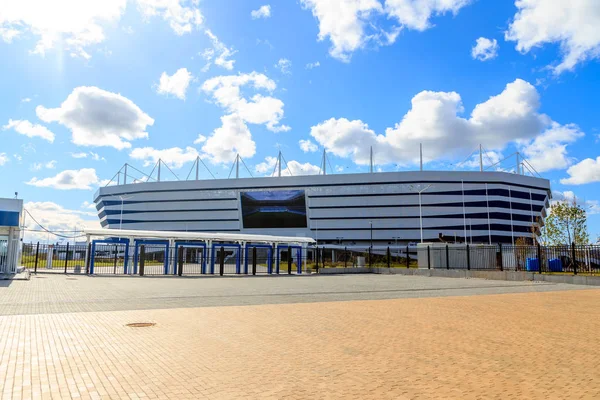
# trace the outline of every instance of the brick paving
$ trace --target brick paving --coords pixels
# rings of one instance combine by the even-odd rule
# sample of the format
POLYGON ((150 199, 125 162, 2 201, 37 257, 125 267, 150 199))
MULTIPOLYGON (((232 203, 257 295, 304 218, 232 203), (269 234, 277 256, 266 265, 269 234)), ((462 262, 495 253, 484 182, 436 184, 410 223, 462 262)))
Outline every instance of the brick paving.
MULTIPOLYGON (((442 398, 471 399, 561 398, 594 399, 600 397, 600 381, 596 378, 600 365, 600 345, 595 338, 600 327, 600 290, 566 290, 560 285, 488 286, 477 280, 422 278, 409 282, 429 292, 425 297, 389 299, 155 309, 137 309, 137 303, 155 296, 182 298, 181 302, 195 298, 185 284, 167 284, 165 280, 137 280, 130 302, 134 308, 125 311, 57 312, 71 309, 66 301, 54 299, 51 314, 39 307, 44 313, 0 316, 0 396, 7 399, 35 398, 212 399, 260 398, 265 399, 338 399, 419 399, 442 398), (157 325, 145 328, 129 328, 126 323, 152 322, 157 325), (528 290, 523 293, 475 295, 501 289, 505 291, 528 290), (151 296, 155 284, 164 289, 151 296)), ((32 300, 74 293, 77 304, 92 303, 103 297, 112 298, 111 288, 122 283, 89 279, 73 281, 32 280, 31 298, 13 300, 27 304, 32 300), (63 285, 75 283, 66 293, 63 285)), ((362 293, 358 290, 370 287, 375 296, 377 287, 387 289, 390 281, 386 275, 364 284, 358 276, 348 280, 329 277, 300 285, 306 291, 325 285, 331 291, 362 293)), ((269 283, 217 278, 198 285, 204 289, 211 286, 223 289, 237 285, 250 286, 247 293, 269 283)), ((306 278, 275 278, 272 291, 283 297, 284 288, 306 278)), ((7 299, 5 292, 18 293, 25 289, 13 284, 0 290, 0 299, 7 299)))
POLYGON ((590 288, 585 286, 537 282, 514 282, 473 279, 439 278, 415 276, 365 274, 361 275, 252 277, 210 277, 190 278, 168 277, 91 277, 83 275, 39 274, 28 281, 0 281, 0 315, 153 309, 294 303, 386 299, 417 297, 448 296, 566 290, 585 290, 590 288))

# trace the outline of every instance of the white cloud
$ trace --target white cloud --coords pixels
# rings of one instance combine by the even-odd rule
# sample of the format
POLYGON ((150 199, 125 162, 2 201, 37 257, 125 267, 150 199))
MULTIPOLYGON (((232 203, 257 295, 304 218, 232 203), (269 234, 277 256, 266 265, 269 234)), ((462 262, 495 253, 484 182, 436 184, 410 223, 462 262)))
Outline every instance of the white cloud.
POLYGON ((291 74, 291 70, 292 62, 288 59, 284 58, 280 58, 275 66, 275 68, 279 69, 283 74, 289 75, 291 74))
POLYGON ((15 120, 9 119, 8 124, 3 126, 3 130, 14 129, 18 133, 26 136, 31 138, 34 137, 39 137, 50 142, 50 143, 54 142, 55 137, 54 133, 47 128, 41 125, 37 124, 33 124, 27 120, 15 120))
POLYGON ((9 158, 6 153, 0 153, 0 166, 2 166, 6 164, 9 160, 9 158))
POLYGON ((307 162, 308 163, 301 163, 292 159, 291 161, 287 163, 285 170, 282 168, 282 176, 287 176, 312 175, 316 175, 320 173, 320 168, 307 162))
POLYGON ((522 147, 522 151, 530 164, 534 167, 537 172, 544 172, 559 169, 564 169, 571 165, 573 160, 568 157, 567 145, 584 136, 584 135, 575 124, 569 124, 562 126, 555 122, 553 122, 548 129, 531 141, 522 147))
POLYGON ((79 159, 83 158, 87 158, 88 154, 84 152, 81 152, 77 153, 70 153, 73 158, 79 159))
POLYGON ((251 11, 251 15, 252 19, 267 18, 271 17, 271 6, 269 5, 264 5, 259 8, 259 9, 251 11))
POLYGON ((243 158, 250 158, 256 153, 256 145, 252 138, 251 133, 244 121, 238 114, 226 115, 221 117, 222 126, 214 130, 211 136, 205 140, 202 150, 210 159, 214 163, 219 164, 233 161, 238 153, 243 158))
POLYGON ((481 37, 476 40, 476 43, 471 52, 472 58, 477 60, 484 61, 490 60, 496 58, 499 46, 496 39, 491 40, 485 37, 481 37))
POLYGON ((227 47, 224 43, 219 40, 209 29, 205 30, 205 34, 211 39, 213 47, 205 49, 201 55, 208 63, 203 67, 202 71, 207 72, 210 67, 212 62, 216 65, 231 71, 234 67, 235 61, 230 59, 232 57, 238 52, 232 48, 227 47))
POLYGON ((154 120, 142 111, 135 103, 119 94, 113 93, 94 87, 77 87, 58 108, 49 109, 42 106, 36 108, 37 117, 46 122, 58 122, 70 129, 72 133, 72 142, 77 145, 84 146, 107 146, 119 149, 130 148, 132 140, 149 137, 146 131, 147 126, 153 125, 154 120))
POLYGON ((459 10, 470 2, 470 0, 385 0, 385 6, 378 0, 301 0, 302 4, 309 9, 319 22, 319 29, 318 40, 322 41, 328 37, 332 44, 329 52, 332 57, 345 62, 349 61, 353 52, 364 47, 370 43, 377 45, 388 45, 394 43, 402 28, 406 28, 421 31, 431 27, 430 18, 433 16, 442 15, 449 12, 457 14, 459 10), (401 26, 394 26, 388 31, 380 26, 378 19, 384 17, 398 21, 401 26))
POLYGON ((461 8, 469 4, 473 0, 385 0, 385 6, 389 17, 394 17, 405 27, 419 31, 423 31, 432 27, 430 20, 431 17, 441 15, 448 13, 457 14, 461 8))
POLYGON ((16 160, 20 162, 21 160, 22 162, 22 156, 21 156, 17 154, 13 154, 13 156, 16 160))
POLYGON ((287 131, 291 129, 285 125, 279 125, 280 121, 283 117, 283 109, 284 103, 279 99, 269 96, 264 96, 260 94, 256 94, 249 99, 242 97, 241 90, 242 87, 249 86, 256 90, 264 90, 272 93, 276 88, 275 82, 263 74, 255 72, 247 74, 242 74, 226 76, 218 76, 205 81, 202 86, 202 90, 213 98, 216 104, 223 108, 229 113, 238 115, 245 123, 260 124, 265 124, 268 129, 274 132, 287 131))
POLYGON ((195 161, 199 154, 195 148, 189 146, 184 149, 177 147, 159 150, 151 147, 136 148, 131 151, 129 155, 132 159, 142 160, 145 167, 153 165, 160 159, 167 165, 172 168, 181 168, 186 163, 195 161))
POLYGON ((349 62, 352 54, 356 50, 364 47, 371 37, 365 33, 365 26, 369 26, 369 20, 373 14, 379 14, 383 12, 383 8, 381 4, 378 0, 301 0, 301 3, 312 12, 313 16, 317 18, 319 22, 319 29, 318 40, 323 42, 327 37, 331 41, 332 45, 329 51, 330 55, 339 60, 349 62))
POLYGON ((160 78, 160 82, 156 89, 159 94, 167 95, 171 94, 184 101, 186 97, 186 92, 189 85, 193 78, 192 74, 185 68, 180 68, 171 76, 167 75, 167 73, 163 72, 160 78))
MULTIPOLYGON (((469 119, 459 116, 464 110, 460 95, 455 92, 441 92, 423 91, 413 97, 411 108, 394 127, 387 128, 384 135, 375 133, 367 124, 359 120, 350 121, 344 118, 327 120, 311 128, 311 136, 331 153, 341 157, 351 157, 358 165, 367 165, 369 161, 369 148, 373 147, 375 163, 380 165, 392 163, 403 164, 417 163, 419 143, 423 143, 425 161, 436 159, 454 159, 466 152, 470 152, 480 144, 492 151, 502 150, 509 143, 518 141, 522 144, 528 143, 547 129, 557 130, 561 127, 547 116, 538 112, 540 105, 539 95, 534 86, 522 80, 518 79, 508 84, 502 92, 475 106, 469 119)), ((564 136, 557 134, 549 137, 565 142, 564 136)), ((566 130, 572 129, 572 125, 567 125, 566 130)))
POLYGON ((89 153, 91 157, 94 161, 106 161, 106 159, 98 154, 98 153, 91 152, 89 153))
POLYGON ((318 146, 310 140, 300 140, 299 143, 300 147, 303 152, 315 152, 318 150, 318 146))
POLYGON ((85 48, 100 43, 106 39, 102 25, 118 21, 121 17, 126 7, 126 0, 87 1, 71 0, 42 1, 32 0, 21 0, 19 1, 6 1, 0 2, 0 33, 5 41, 9 42, 14 38, 29 32, 39 38, 33 53, 43 55, 49 50, 56 48, 64 48, 74 55, 86 58, 91 58, 85 48))
POLYGON ((534 48, 541 47, 546 44, 559 44, 563 57, 561 62, 552 68, 555 74, 559 74, 567 70, 572 70, 577 64, 587 60, 598 58, 600 54, 600 4, 597 0, 578 0, 564 1, 542 0, 517 0, 514 5, 519 9, 505 34, 505 40, 516 41, 516 49, 524 54, 534 48))
POLYGON ((38 171, 44 169, 44 168, 49 169, 55 169, 56 167, 56 160, 51 160, 51 161, 44 163, 34 163, 31 167, 30 169, 33 171, 38 171))
POLYGON ((26 103, 31 101, 31 98, 25 98, 21 99, 21 102, 26 103))
POLYGON ((570 177, 559 180, 563 184, 580 185, 595 182, 600 182, 600 156, 595 159, 590 158, 585 159, 567 169, 568 176, 570 177))
MULTIPOLYGON (((504 158, 501 152, 491 151, 484 151, 482 155, 482 160, 484 169, 500 162, 504 158)), ((460 166, 470 169, 480 169, 480 157, 479 152, 475 152, 468 160, 460 164, 460 166)), ((501 168, 501 166, 496 166, 498 167, 493 169, 497 171, 497 168, 501 168)))
POLYGON ((255 171, 260 174, 263 174, 274 175, 274 169, 277 164, 277 157, 267 156, 264 161, 260 163, 255 166, 255 171))
MULTIPOLYGON (((124 14, 128 0, 92 0, 88 1, 74 0, 20 0, 18 1, 0 1, 0 37, 8 43, 28 33, 39 39, 31 53, 43 55, 54 48, 68 51, 71 56, 90 59, 89 47, 100 44, 106 39, 104 27, 118 22, 124 14)), ((147 18, 158 16, 168 22, 177 35, 181 35, 190 32, 202 23, 202 16, 199 9, 193 5, 197 2, 184 0, 132 0, 131 3, 137 3, 139 11, 147 18)))
POLYGON ((169 24, 171 28, 177 35, 181 35, 191 33, 193 29, 199 27, 203 21, 203 17, 200 11, 196 6, 198 2, 194 0, 137 0, 139 11, 147 18, 156 16, 161 17, 169 24))
POLYGON ((96 205, 93 203, 86 201, 84 201, 80 207, 80 208, 84 208, 89 209, 96 210, 96 205))
MULTIPOLYGON (((80 235, 84 229, 99 229, 100 225, 97 212, 91 210, 87 211, 67 209, 53 202, 26 202, 23 207, 45 228, 54 232, 60 232, 61 235, 70 236, 80 235)), ((44 232, 37 232, 25 231, 24 241, 29 242, 45 242, 48 238, 48 234, 44 232)), ((38 230, 42 229, 28 216, 25 220, 26 229, 31 230, 38 230)), ((53 243, 64 239, 51 235, 50 239, 53 243)), ((80 237, 75 240, 81 241, 86 239, 80 237)))
POLYGON ((55 176, 41 179, 34 177, 28 182, 26 184, 38 187, 48 187, 61 190, 82 189, 92 190, 92 186, 98 185, 99 181, 95 169, 87 168, 77 170, 66 170, 59 173, 55 176))
MULTIPOLYGON (((307 162, 308 163, 302 163, 292 160, 287 163, 283 160, 281 175, 286 176, 313 175, 319 174, 320 168, 307 162)), ((277 172, 275 168, 277 164, 277 158, 275 157, 267 156, 264 161, 255 166, 256 173, 265 174, 269 176, 276 176, 277 172)))
POLYGON ((321 62, 317 61, 312 63, 307 63, 305 67, 305 68, 310 70, 315 68, 320 67, 320 63, 321 62))

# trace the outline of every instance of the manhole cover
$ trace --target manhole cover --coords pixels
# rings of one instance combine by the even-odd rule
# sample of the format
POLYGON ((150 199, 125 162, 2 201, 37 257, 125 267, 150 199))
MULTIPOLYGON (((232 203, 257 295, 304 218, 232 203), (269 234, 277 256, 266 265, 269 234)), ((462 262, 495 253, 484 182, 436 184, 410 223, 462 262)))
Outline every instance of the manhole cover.
POLYGON ((156 325, 156 323, 148 322, 139 322, 137 323, 132 323, 126 324, 126 326, 131 327, 137 328, 144 327, 150 327, 156 325))

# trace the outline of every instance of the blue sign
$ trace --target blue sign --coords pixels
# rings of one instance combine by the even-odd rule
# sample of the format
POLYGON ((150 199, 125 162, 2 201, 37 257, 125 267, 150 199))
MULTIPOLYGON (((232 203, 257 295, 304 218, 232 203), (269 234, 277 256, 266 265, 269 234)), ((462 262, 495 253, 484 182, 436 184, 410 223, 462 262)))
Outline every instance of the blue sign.
POLYGON ((1 211, 0 209, 0 226, 4 226, 17 227, 19 226, 19 213, 14 211, 1 211))

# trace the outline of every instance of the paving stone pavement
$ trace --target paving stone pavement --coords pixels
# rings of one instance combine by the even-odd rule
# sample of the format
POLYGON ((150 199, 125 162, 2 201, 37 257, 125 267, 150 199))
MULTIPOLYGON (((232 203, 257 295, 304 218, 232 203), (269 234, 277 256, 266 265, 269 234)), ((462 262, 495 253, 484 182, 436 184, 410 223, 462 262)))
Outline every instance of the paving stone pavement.
POLYGON ((0 281, 0 315, 147 309, 294 303, 446 296, 565 290, 586 290, 590 287, 544 282, 517 282, 412 276, 367 274, 357 275, 338 275, 235 277, 149 277, 65 275, 52 273, 33 275, 30 281, 0 281), (6 290, 1 287, 8 284, 6 290))
POLYGON ((16 315, 14 309, 0 317, 0 396, 7 399, 35 398, 210 399, 338 399, 441 399, 600 398, 600 381, 596 379, 600 364, 600 344, 595 338, 600 327, 600 290, 559 285, 536 285, 497 286, 505 282, 428 278, 402 282, 391 276, 374 277, 357 276, 345 281, 346 277, 264 278, 262 282, 238 279, 175 280, 157 279, 104 280, 83 277, 77 280, 32 279, 29 290, 13 283, 8 287, 0 287, 0 310, 5 308, 9 299, 25 304, 26 315, 16 315), (138 309, 137 304, 160 296, 176 298, 185 303, 194 298, 194 286, 224 302, 225 292, 249 295, 261 288, 274 296, 256 296, 265 304, 213 306, 163 309, 138 309), (406 298, 296 303, 266 300, 285 296, 292 289, 305 293, 296 297, 341 299, 346 293, 378 295, 376 289, 387 290, 400 286, 404 292, 389 292, 398 297, 418 293, 421 298, 406 298), (128 288, 121 298, 133 308, 123 311, 90 311, 91 307, 79 307, 70 313, 69 295, 77 305, 115 299, 115 290, 128 288), (136 322, 155 322, 153 327, 132 328, 125 325, 136 322), (50 300, 52 307, 31 307, 30 302, 50 300), (522 293, 486 294, 498 290, 522 293))

